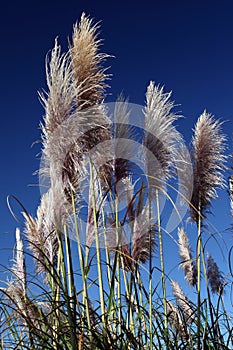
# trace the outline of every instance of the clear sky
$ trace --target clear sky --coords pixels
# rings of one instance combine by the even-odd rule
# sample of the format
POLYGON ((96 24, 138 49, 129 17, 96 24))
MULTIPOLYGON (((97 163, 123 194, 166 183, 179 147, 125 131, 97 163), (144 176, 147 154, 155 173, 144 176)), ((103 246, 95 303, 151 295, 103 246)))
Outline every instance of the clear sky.
MULTIPOLYGON (((191 138, 193 125, 204 109, 227 121, 222 128, 229 138, 229 154, 232 153, 233 107, 233 2, 224 0, 220 1, 183 1, 165 0, 143 1, 67 0, 15 1, 3 1, 0 7, 0 33, 1 37, 0 74, 1 79, 0 90, 1 112, 0 143, 1 164, 0 181, 0 248, 12 248, 14 241, 14 229, 18 224, 12 217, 6 205, 6 196, 13 193, 33 215, 39 202, 38 177, 32 174, 39 168, 40 144, 31 145, 40 139, 39 123, 42 119, 43 109, 38 99, 37 90, 46 89, 44 64, 46 54, 53 46, 56 35, 65 51, 67 47, 67 37, 71 35, 73 25, 84 11, 97 21, 101 21, 101 36, 104 40, 102 50, 116 57, 109 59, 110 73, 113 73, 108 101, 115 101, 121 91, 132 103, 143 104, 145 100, 145 92, 150 79, 165 86, 165 90, 174 92, 172 97, 179 106, 177 109, 186 117, 180 120, 177 127, 183 133, 188 145, 191 138)), ((215 206, 221 217, 220 225, 230 222, 230 212, 226 194, 222 193, 220 203, 215 206)), ((21 209, 12 202, 14 211, 20 216, 21 209)))

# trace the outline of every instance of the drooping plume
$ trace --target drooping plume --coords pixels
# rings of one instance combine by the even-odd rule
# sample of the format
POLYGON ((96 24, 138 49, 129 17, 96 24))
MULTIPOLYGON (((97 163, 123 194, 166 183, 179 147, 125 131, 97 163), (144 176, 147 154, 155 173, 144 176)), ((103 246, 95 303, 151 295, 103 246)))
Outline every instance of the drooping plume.
POLYGON ((183 228, 178 228, 179 248, 179 253, 181 260, 181 266, 184 272, 185 276, 185 278, 188 284, 193 286, 196 285, 197 281, 197 271, 195 263, 192 257, 191 250, 189 243, 188 238, 183 228))
POLYGON ((133 131, 129 124, 129 117, 130 113, 127 101, 124 101, 122 95, 118 100, 115 105, 114 114, 114 134, 112 154, 113 162, 114 184, 115 188, 117 185, 118 187, 122 185, 121 180, 127 178, 132 172, 130 161, 132 161, 134 155, 136 151, 133 141, 133 131))
POLYGON ((185 328, 184 322, 183 322, 181 317, 177 308, 172 302, 168 301, 167 302, 167 313, 169 322, 172 328, 174 328, 178 331, 181 336, 185 334, 184 330, 185 328))
POLYGON ((156 247, 157 231, 156 226, 153 221, 155 221, 153 217, 150 218, 148 206, 142 209, 141 215, 136 216, 132 222, 133 229, 132 232, 132 239, 129 243, 124 240, 124 237, 121 238, 121 250, 123 263, 123 267, 127 270, 132 269, 136 264, 145 263, 149 260, 150 254, 154 253, 156 247))
POLYGON ((184 316, 185 319, 187 323, 191 323, 193 321, 194 317, 194 311, 192 307, 190 302, 187 297, 182 290, 179 285, 178 282, 171 280, 172 291, 174 296, 176 300, 176 302, 184 316))
POLYGON ((136 217, 134 221, 133 232, 133 247, 132 256, 134 261, 144 263, 148 260, 150 256, 150 252, 154 252, 156 245, 156 236, 157 232, 156 227, 154 223, 154 218, 150 218, 149 209, 147 206, 142 211, 139 216, 136 217))
POLYGON ((207 273, 208 281, 209 281, 212 293, 221 294, 224 290, 224 281, 223 276, 218 267, 216 263, 213 259, 211 255, 208 252, 207 254, 207 273))
POLYGON ((217 193, 216 189, 224 187, 224 179, 222 171, 225 170, 225 165, 226 157, 224 154, 226 137, 222 134, 221 127, 222 123, 214 119, 212 115, 204 111, 197 121, 194 131, 194 135, 192 141, 192 154, 194 179, 193 194, 190 207, 192 220, 197 222, 198 218, 198 211, 200 208, 200 214, 203 216, 206 210, 210 205, 212 199, 217 198, 217 193))
POLYGON ((25 232, 28 243, 29 248, 31 251, 35 260, 36 268, 38 273, 43 273, 47 281, 47 276, 53 267, 56 261, 58 250, 58 239, 56 229, 56 222, 54 216, 54 207, 59 206, 61 203, 54 201, 51 197, 52 193, 53 192, 49 191, 42 196, 41 203, 37 210, 37 215, 35 220, 29 215, 25 215, 26 222, 25 223, 25 232))

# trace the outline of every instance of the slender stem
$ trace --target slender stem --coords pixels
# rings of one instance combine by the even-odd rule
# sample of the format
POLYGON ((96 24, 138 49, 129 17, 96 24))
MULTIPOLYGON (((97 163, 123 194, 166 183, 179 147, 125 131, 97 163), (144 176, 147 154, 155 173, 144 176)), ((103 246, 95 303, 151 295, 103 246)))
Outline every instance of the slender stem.
POLYGON ((72 205, 74 217, 74 223, 78 250, 80 267, 81 269, 82 278, 83 286, 83 291, 84 303, 86 310, 86 315, 88 324, 88 328, 90 332, 91 330, 91 326, 89 309, 88 300, 87 285, 86 278, 87 280, 87 275, 85 271, 83 254, 82 249, 78 225, 76 212, 75 201, 73 193, 72 194, 71 196, 72 200, 72 205))
MULTIPOLYGON (((119 330, 119 334, 121 334, 121 321, 122 323, 121 316, 121 280, 120 261, 121 257, 119 253, 117 256, 117 275, 118 279, 117 288, 117 296, 118 314, 119 330)), ((115 216, 116 226, 116 230, 117 248, 119 252, 122 241, 121 243, 121 238, 119 230, 119 226, 118 205, 118 199, 116 195, 115 204, 115 216)))
POLYGON ((153 348, 153 328, 152 315, 153 309, 152 296, 153 290, 152 279, 151 262, 151 258, 150 260, 150 271, 149 288, 149 316, 150 334, 150 349, 152 350, 153 348))
MULTIPOLYGON (((106 258, 107 270, 107 274, 109 286, 110 289, 111 285, 111 274, 110 263, 110 259, 108 247, 109 244, 107 238, 107 231, 106 226, 105 213, 104 208, 105 207, 101 206, 102 217, 104 232, 105 251, 106 258)), ((103 198, 103 194, 102 192, 101 185, 100 187, 100 197, 103 198)))
POLYGON ((160 190, 156 189, 156 201, 158 217, 158 230, 159 240, 160 254, 161 274, 162 285, 163 293, 164 312, 165 332, 165 337, 167 338, 168 333, 168 329, 167 310, 167 301, 166 294, 165 275, 164 259, 163 244, 163 240, 161 228, 160 211, 159 195, 159 191, 160 190))
POLYGON ((60 238, 59 242, 60 240, 61 262, 61 270, 64 287, 64 295, 67 309, 68 315, 68 320, 70 331, 71 343, 73 348, 77 348, 76 326, 73 316, 70 302, 70 301, 66 275, 67 275, 66 271, 65 258, 64 260, 65 255, 64 246, 63 244, 62 233, 60 232, 59 236, 60 238))
POLYGON ((55 317, 53 317, 52 331, 53 335, 53 345, 54 349, 57 349, 57 343, 56 345, 57 339, 57 330, 59 326, 60 312, 60 310, 58 306, 60 303, 60 291, 61 287, 60 283, 56 283, 56 275, 60 278, 62 270, 61 268, 62 262, 63 253, 62 250, 62 246, 61 239, 62 241, 62 236, 60 231, 57 231, 58 241, 58 253, 57 260, 56 273, 55 275, 55 270, 51 269, 50 281, 50 286, 54 301, 55 305, 55 317))
POLYGON ((128 324, 129 328, 132 332, 135 335, 133 315, 133 310, 134 308, 133 303, 134 305, 133 288, 133 279, 135 279, 134 271, 133 273, 131 270, 130 277, 129 286, 127 286, 127 297, 129 301, 128 312, 129 317, 128 318, 128 324))
POLYGON ((197 313, 197 322, 198 342, 198 350, 202 349, 201 348, 200 329, 201 331, 201 322, 200 318, 201 314, 201 251, 202 245, 201 226, 201 203, 199 200, 198 211, 198 236, 197 255, 197 292, 198 298, 197 302, 198 306, 197 313))
MULTIPOLYGON (((136 264, 135 269, 135 277, 136 285, 137 285, 139 289, 140 305, 141 307, 143 304, 143 283, 141 279, 139 268, 139 266, 140 265, 136 264)), ((144 330, 144 334, 147 339, 147 330, 148 332, 146 320, 144 312, 142 312, 141 315, 144 330)), ((147 345, 147 349, 149 349, 148 344, 147 345)), ((152 315, 151 318, 152 320, 152 315)))
POLYGON ((74 281, 74 276, 72 260, 71 248, 70 244, 70 240, 68 236, 67 227, 68 226, 64 225, 64 230, 66 249, 66 253, 67 267, 68 275, 69 291, 69 295, 71 299, 71 308, 74 312, 74 318, 75 316, 75 293, 76 293, 74 281))
MULTIPOLYGON (((152 294, 153 296, 153 288, 152 277, 153 273, 152 260, 152 253, 151 234, 149 237, 150 242, 149 247, 149 289, 149 326, 150 344, 150 350, 154 349, 153 348, 153 323, 152 319, 153 305, 152 294)), ((151 202, 149 199, 149 219, 150 221, 152 216, 151 209, 151 202)), ((150 188, 149 189, 149 198, 153 197, 152 196, 152 192, 150 188)))
POLYGON ((94 224, 95 232, 96 243, 97 261, 98 270, 99 288, 100 299, 101 309, 101 316, 104 327, 105 321, 105 310, 104 295, 103 288, 102 267, 101 261, 100 246, 99 237, 98 226, 96 208, 96 203, 94 183, 93 169, 91 161, 90 162, 90 179, 92 199, 93 211, 94 224))

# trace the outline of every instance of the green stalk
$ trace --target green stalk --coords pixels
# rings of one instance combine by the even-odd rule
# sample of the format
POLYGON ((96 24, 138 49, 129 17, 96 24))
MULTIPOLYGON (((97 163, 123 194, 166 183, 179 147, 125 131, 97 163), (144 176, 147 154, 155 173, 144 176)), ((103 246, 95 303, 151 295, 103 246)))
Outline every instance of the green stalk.
POLYGON ((131 330, 134 335, 135 335, 134 323, 133 318, 133 305, 134 301, 133 290, 133 280, 135 277, 132 271, 131 270, 130 277, 130 281, 129 288, 128 286, 126 291, 129 302, 128 313, 129 313, 128 324, 129 329, 131 330))
POLYGON ((152 278, 152 260, 151 253, 151 249, 150 247, 150 251, 149 272, 149 320, 150 338, 150 350, 154 349, 153 348, 153 326, 152 317, 153 307, 152 295, 153 291, 152 278))
POLYGON ((201 319, 200 321, 201 313, 201 250, 202 246, 201 227, 201 204, 199 200, 198 211, 198 237, 197 256, 197 290, 198 298, 197 302, 198 306, 197 313, 197 322, 198 342, 198 350, 202 349, 201 348, 200 334, 201 332, 201 319))
MULTIPOLYGON (((53 332, 53 345, 54 349, 57 349, 57 330, 59 326, 60 313, 60 309, 56 306, 60 305, 60 294, 61 284, 60 283, 56 283, 55 280, 56 278, 54 269, 52 267, 51 271, 50 280, 50 286, 52 294, 54 299, 55 305, 55 317, 53 317, 53 326, 52 324, 53 332)), ((62 259, 63 255, 62 248, 62 244, 61 239, 62 241, 62 236, 61 232, 57 230, 58 242, 59 246, 58 247, 58 256, 57 260, 56 273, 59 279, 61 275, 62 271, 62 259)))
MULTIPOLYGON (((101 206, 102 217, 103 221, 104 234, 105 248, 106 261, 107 267, 107 273, 109 288, 111 287, 111 275, 110 262, 110 258, 108 250, 108 244, 106 232, 107 232, 106 227, 105 214, 103 206, 101 206)), ((103 195, 102 190, 100 185, 100 195, 102 199, 103 197, 103 195)))
POLYGON ((76 212, 75 201, 73 192, 71 192, 72 204, 73 211, 74 217, 74 223, 76 235, 77 243, 79 258, 80 265, 82 277, 83 287, 83 295, 86 314, 88 326, 88 330, 90 331, 91 334, 91 325, 89 309, 88 301, 87 284, 86 280, 87 278, 84 266, 84 262, 82 248, 80 238, 76 212))
POLYGON ((166 294, 165 275, 164 259, 163 246, 163 241, 161 229, 160 211, 159 196, 159 192, 157 188, 156 189, 156 201, 158 216, 158 229, 159 241, 160 257, 161 271, 161 275, 163 294, 164 312, 165 332, 165 338, 167 339, 168 332, 168 328, 167 309, 167 301, 166 294))
MULTIPOLYGON (((136 283, 139 289, 140 301, 140 306, 144 305, 143 304, 143 285, 140 274, 139 269, 139 265, 137 264, 135 268, 135 271, 136 283)), ((144 331, 145 336, 146 335, 148 330, 147 327, 145 316, 143 312, 142 313, 142 319, 144 331)), ((147 349, 149 349, 148 346, 147 349)))
POLYGON ((75 314, 75 295, 76 293, 74 281, 74 276, 72 260, 71 249, 70 244, 70 240, 68 236, 67 227, 65 224, 64 226, 65 243, 66 247, 66 257, 67 265, 68 279, 69 293, 71 308, 73 310, 74 314, 74 318, 76 317, 75 314))
POLYGON ((96 208, 96 201, 95 196, 94 185, 93 170, 91 160, 90 163, 90 175, 91 191, 92 197, 93 213, 95 232, 96 242, 97 262, 98 272, 99 286, 99 290, 101 309, 101 315, 103 326, 105 325, 105 307, 104 298, 103 285, 102 270, 101 257, 100 250, 99 237, 98 226, 96 208))
MULTIPOLYGON (((152 319, 153 305, 152 294, 153 296, 153 289, 152 276, 153 272, 152 261, 152 251, 151 236, 150 234, 149 241, 150 239, 149 250, 150 248, 149 255, 149 328, 150 346, 150 350, 154 349, 153 348, 152 346, 153 342, 153 323, 152 319)), ((149 220, 151 220, 151 203, 149 200, 149 220)), ((149 187, 149 191, 148 195, 150 199, 152 195, 152 192, 150 188, 149 187)))
MULTIPOLYGON (((131 301, 131 297, 132 293, 131 293, 129 288, 131 288, 128 281, 127 276, 127 274, 124 268, 122 271, 123 275, 125 288, 125 292, 127 300, 131 301)), ((129 329, 135 334, 134 331, 134 329, 132 329, 133 321, 133 317, 131 303, 129 305, 129 309, 128 311, 126 324, 127 324, 129 329)))
POLYGON ((63 241, 61 232, 59 232, 60 242, 61 262, 61 270, 64 287, 64 296, 67 308, 68 316, 68 323, 69 323, 71 343, 73 348, 76 349, 78 345, 77 341, 76 332, 76 323, 73 317, 70 302, 69 293, 68 288, 66 275, 67 275, 66 271, 65 260, 65 255, 63 241))
MULTIPOLYGON (((121 321, 122 323, 121 316, 121 281, 120 262, 120 254, 118 254, 117 257, 117 274, 118 278, 117 289, 117 298, 118 312, 119 330, 119 334, 121 334, 121 321)), ((119 228, 118 205, 118 199, 116 196, 115 205, 115 210, 116 216, 115 214, 116 220, 116 233, 117 245, 117 249, 120 250, 120 243, 121 245, 120 238, 121 238, 119 234, 119 228)))

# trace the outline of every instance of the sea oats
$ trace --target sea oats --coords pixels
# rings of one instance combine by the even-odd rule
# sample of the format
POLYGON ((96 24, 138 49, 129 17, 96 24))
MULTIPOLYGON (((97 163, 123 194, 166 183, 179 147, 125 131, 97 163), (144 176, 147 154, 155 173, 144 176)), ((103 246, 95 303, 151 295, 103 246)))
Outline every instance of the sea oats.
POLYGON ((212 199, 217 198, 217 193, 216 189, 224 187, 224 179, 222 171, 226 169, 225 165, 226 157, 224 154, 226 137, 222 134, 221 129, 222 123, 214 119, 212 115, 204 111, 197 121, 194 131, 194 135, 192 141, 192 153, 194 181, 193 190, 193 194, 190 207, 192 220, 197 222, 198 218, 198 210, 200 206, 200 214, 204 217, 206 209, 210 206, 212 199))
POLYGON ((183 228, 178 228, 179 248, 179 253, 181 260, 181 266, 185 274, 185 278, 188 284, 193 286, 196 285, 197 281, 197 271, 195 263, 192 257, 191 250, 189 243, 188 238, 183 228))

